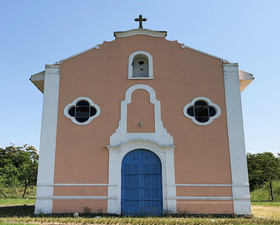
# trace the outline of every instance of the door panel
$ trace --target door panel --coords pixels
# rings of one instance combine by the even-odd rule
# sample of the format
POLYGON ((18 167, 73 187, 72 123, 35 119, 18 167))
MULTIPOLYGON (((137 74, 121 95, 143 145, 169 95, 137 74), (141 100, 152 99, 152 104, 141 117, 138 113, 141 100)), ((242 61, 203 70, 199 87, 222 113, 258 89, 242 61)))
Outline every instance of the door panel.
POLYGON ((158 157, 153 153, 147 150, 139 149, 140 150, 135 150, 127 154, 124 158, 122 164, 122 194, 121 200, 122 214, 124 215, 130 216, 157 215, 162 215, 162 178, 161 163, 158 157))

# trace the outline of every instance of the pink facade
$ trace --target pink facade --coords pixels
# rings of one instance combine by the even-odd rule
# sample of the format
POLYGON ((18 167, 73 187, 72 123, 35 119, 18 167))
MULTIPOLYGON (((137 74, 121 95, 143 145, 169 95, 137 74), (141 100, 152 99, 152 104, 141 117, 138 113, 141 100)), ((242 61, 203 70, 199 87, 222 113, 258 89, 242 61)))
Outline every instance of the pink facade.
POLYGON ((159 201, 163 210, 160 214, 178 213, 191 214, 250 214, 250 203, 243 131, 240 95, 240 87, 243 82, 251 81, 254 77, 240 78, 237 64, 231 64, 219 58, 191 49, 175 41, 169 41, 164 38, 167 33, 141 29, 115 33, 116 39, 47 67, 45 71, 31 77, 32 82, 44 93, 44 100, 37 197, 35 213, 67 213, 84 212, 86 206, 94 213, 106 213, 123 214, 123 175, 121 169, 124 157, 135 149, 142 149, 152 152, 161 160, 161 195, 159 201), (89 106, 79 106, 86 101, 89 106), (198 107, 199 102, 205 105, 198 107))

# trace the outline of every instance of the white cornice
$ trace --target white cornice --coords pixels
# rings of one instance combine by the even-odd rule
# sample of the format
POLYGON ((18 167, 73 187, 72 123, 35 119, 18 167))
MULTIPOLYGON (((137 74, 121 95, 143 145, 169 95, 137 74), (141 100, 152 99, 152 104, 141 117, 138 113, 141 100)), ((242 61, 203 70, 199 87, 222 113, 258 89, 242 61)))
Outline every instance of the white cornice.
POLYGON ((167 31, 156 31, 148 29, 131 29, 133 30, 123 31, 118 31, 114 32, 114 36, 117 38, 122 37, 128 37, 136 35, 146 35, 154 37, 166 37, 167 35, 167 31))

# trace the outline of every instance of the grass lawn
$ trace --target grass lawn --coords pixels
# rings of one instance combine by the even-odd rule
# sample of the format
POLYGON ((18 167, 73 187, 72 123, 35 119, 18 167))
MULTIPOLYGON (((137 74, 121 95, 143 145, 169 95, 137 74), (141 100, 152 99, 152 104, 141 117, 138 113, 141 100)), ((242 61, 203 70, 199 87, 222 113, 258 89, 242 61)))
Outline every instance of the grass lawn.
POLYGON ((265 201, 263 202, 251 202, 251 205, 254 206, 279 206, 280 208, 280 202, 278 201, 273 201, 275 202, 269 201, 265 201))
POLYGON ((252 210, 253 218, 215 218, 211 216, 208 218, 180 217, 165 217, 155 218, 151 217, 143 218, 121 217, 110 217, 102 216, 101 218, 89 217, 81 217, 75 218, 71 215, 66 216, 44 215, 46 216, 40 215, 35 217, 33 214, 35 201, 35 188, 30 187, 26 200, 21 198, 22 192, 22 188, 16 188, 12 190, 8 190, 3 189, 4 193, 10 198, 0 198, 0 224, 14 225, 13 224, 19 225, 49 224, 47 225, 55 224, 59 225, 66 224, 128 224, 148 224, 146 225, 155 224, 200 224, 204 225, 215 224, 230 224, 234 225, 243 224, 275 224, 280 225, 280 202, 273 202, 269 201, 265 202, 252 202, 252 210))
POLYGON ((25 205, 34 205, 35 203, 35 199, 29 199, 15 198, 11 198, 3 199, 5 198, 0 198, 0 206, 8 206, 25 205))
POLYGON ((209 216, 209 218, 180 217, 164 217, 156 218, 151 217, 143 218, 121 217, 110 217, 102 216, 101 218, 89 217, 81 217, 75 218, 71 215, 66 216, 44 215, 33 216, 34 206, 30 206, 26 205, 16 206, 0 207, 0 224, 6 224, 10 225, 15 224, 19 225, 20 224, 49 224, 105 224, 148 224, 146 225, 155 224, 208 224, 235 224, 233 225, 242 224, 280 224, 280 204, 277 202, 276 204, 269 202, 265 202, 265 204, 258 202, 254 202, 252 205, 252 210, 253 218, 216 218, 209 216))

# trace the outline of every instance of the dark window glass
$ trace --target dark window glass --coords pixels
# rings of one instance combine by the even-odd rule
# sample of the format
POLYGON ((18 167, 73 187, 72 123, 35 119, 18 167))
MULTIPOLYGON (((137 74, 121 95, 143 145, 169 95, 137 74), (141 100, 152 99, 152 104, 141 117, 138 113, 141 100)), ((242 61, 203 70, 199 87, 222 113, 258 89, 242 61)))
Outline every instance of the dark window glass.
POLYGON ((75 116, 75 107, 71 107, 68 111, 69 115, 71 116, 75 116))
POLYGON ((94 116, 97 112, 96 108, 95 108, 91 106, 90 109, 90 116, 94 116))
POLYGON ((216 109, 214 107, 210 106, 209 108, 209 112, 210 116, 211 117, 216 115, 216 109))
POLYGON ((90 117, 95 115, 97 112, 96 108, 91 106, 90 105, 87 101, 84 100, 77 102, 76 106, 72 107, 68 110, 69 115, 75 117, 76 120, 81 123, 84 122, 86 122, 90 117))
POLYGON ((191 106, 187 109, 187 113, 189 116, 193 116, 199 122, 204 123, 210 120, 209 119, 209 118, 216 115, 217 112, 215 108, 211 106, 208 105, 208 103, 202 100, 199 100, 195 102, 193 106, 191 106))
POLYGON ((208 121, 210 119, 208 118, 199 118, 195 117, 197 121, 203 123, 208 121))
POLYGON ((194 113, 196 118, 206 118, 204 117, 208 118, 209 117, 209 113, 208 108, 210 107, 206 106, 195 106, 194 109, 194 113))
POLYGON ((84 118, 80 118, 76 117, 76 119, 77 121, 83 123, 81 122, 86 122, 89 118, 90 117, 84 118))
POLYGON ((90 105, 87 101, 83 100, 81 101, 80 101, 75 105, 80 106, 89 106, 90 105))
POLYGON ((76 106, 76 113, 75 117, 78 118, 88 118, 89 116, 89 107, 87 106, 76 106))
POLYGON ((199 101, 196 101, 194 105, 197 106, 208 106, 207 102, 201 100, 197 100, 199 101))
POLYGON ((187 114, 191 116, 194 116, 193 108, 195 107, 189 107, 187 110, 187 114))

